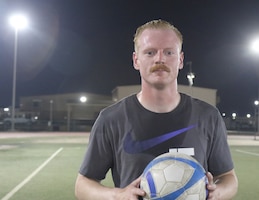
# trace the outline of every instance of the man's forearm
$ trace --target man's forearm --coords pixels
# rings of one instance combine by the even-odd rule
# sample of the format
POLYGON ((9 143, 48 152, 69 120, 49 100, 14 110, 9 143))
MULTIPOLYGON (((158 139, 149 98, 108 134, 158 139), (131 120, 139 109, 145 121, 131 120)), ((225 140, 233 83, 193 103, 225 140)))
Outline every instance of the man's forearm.
POLYGON ((236 176, 234 172, 235 171, 231 171, 231 172, 215 178, 215 183, 220 192, 219 191, 220 197, 219 199, 224 200, 228 200, 233 198, 237 192, 238 186, 238 181, 236 176))
POLYGON ((106 187, 102 185, 98 182, 87 178, 79 174, 76 181, 75 188, 75 195, 78 200, 99 200, 108 199, 106 200, 112 199, 113 190, 115 189, 107 187, 106 187))

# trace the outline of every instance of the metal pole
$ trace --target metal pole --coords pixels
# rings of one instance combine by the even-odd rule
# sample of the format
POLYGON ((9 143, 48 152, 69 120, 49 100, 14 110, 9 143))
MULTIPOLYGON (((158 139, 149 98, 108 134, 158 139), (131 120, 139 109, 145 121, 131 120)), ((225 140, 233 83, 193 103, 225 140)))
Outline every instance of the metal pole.
POLYGON ((70 131, 70 127, 71 115, 71 108, 70 104, 67 104, 67 131, 69 132, 70 131))
POLYGON ((255 108, 254 117, 255 130, 254 139, 254 140, 258 139, 256 138, 257 134, 257 131, 259 135, 259 100, 255 100, 254 103, 255 108))
MULTIPOLYGON (((259 136, 259 104, 257 107, 257 133, 259 136)), ((256 138, 255 137, 255 139, 256 139, 256 138)))
POLYGON ((190 96, 193 96, 193 86, 192 88, 193 84, 193 80, 195 77, 194 73, 192 71, 192 62, 190 61, 185 64, 189 65, 189 73, 187 74, 187 78, 189 82, 190 92, 190 96))
POLYGON ((50 100, 50 114, 49 121, 50 131, 52 131, 52 127, 54 126, 52 126, 53 120, 53 100, 50 100))
POLYGON ((255 130, 254 135, 254 140, 257 140, 256 136, 257 138, 257 108, 255 104, 254 117, 254 125, 255 127, 254 132, 255 130))
POLYGON ((18 38, 18 30, 19 29, 15 28, 15 34, 14 49, 14 53, 13 70, 13 78, 12 95, 12 106, 11 119, 12 117, 11 126, 11 131, 15 131, 15 107, 16 91, 16 76, 17 60, 17 54, 18 38))
MULTIPOLYGON (((257 133, 255 133, 259 135, 259 103, 257 106, 257 133)), ((259 100, 259 86, 258 88, 258 102, 259 100)), ((259 73, 258 74, 258 79, 259 77, 259 73)), ((256 141, 256 137, 255 135, 255 139, 256 141)), ((259 71, 259 69, 257 70, 259 71)))

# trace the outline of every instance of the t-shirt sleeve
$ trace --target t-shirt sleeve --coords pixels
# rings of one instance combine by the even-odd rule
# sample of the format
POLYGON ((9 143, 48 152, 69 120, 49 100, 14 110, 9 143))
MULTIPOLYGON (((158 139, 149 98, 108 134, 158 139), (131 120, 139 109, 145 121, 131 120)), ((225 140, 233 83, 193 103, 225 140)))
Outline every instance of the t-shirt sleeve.
POLYGON ((216 176, 229 171, 233 169, 234 167, 229 147, 227 140, 227 132, 225 124, 218 111, 218 113, 216 117, 214 126, 214 130, 213 134, 211 138, 211 148, 210 153, 208 159, 208 170, 215 176, 216 176))
POLYGON ((95 123, 92 129, 90 134, 89 143, 82 163, 80 168, 79 173, 87 177, 95 180, 100 181, 104 179, 107 172, 111 167, 112 163, 111 164, 112 160, 111 146, 108 139, 104 121, 102 115, 100 114, 95 123))

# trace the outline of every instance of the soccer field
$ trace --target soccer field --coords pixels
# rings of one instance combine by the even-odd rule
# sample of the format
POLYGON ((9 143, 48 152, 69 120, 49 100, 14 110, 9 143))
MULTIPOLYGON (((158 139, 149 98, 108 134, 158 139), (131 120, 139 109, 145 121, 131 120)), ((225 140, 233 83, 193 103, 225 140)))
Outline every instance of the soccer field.
MULTIPOLYGON (((89 134, 87 133, 36 133, 32 134, 24 133, 0 133, 0 200, 71 200, 75 199, 74 194, 74 185, 78 170, 85 152, 89 134)), ((235 167, 239 180, 239 190, 235 200, 253 199, 257 199, 259 194, 258 188, 259 182, 258 170, 259 166, 259 141, 254 141, 252 137, 230 136, 229 141, 233 158, 235 163, 235 167)), ((113 183, 109 175, 103 184, 110 185, 113 183)))

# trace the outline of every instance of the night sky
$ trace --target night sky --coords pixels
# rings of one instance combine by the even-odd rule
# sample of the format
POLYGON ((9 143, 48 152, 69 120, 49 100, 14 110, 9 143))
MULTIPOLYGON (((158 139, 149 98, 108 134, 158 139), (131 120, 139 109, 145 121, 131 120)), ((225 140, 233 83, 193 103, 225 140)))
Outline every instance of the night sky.
MULTIPOLYGON (((194 86, 217 89, 221 100, 218 106, 221 112, 226 112, 228 116, 233 112, 243 115, 255 112, 253 103, 256 98, 259 85, 259 56, 252 53, 249 46, 252 40, 259 35, 259 0, 252 0, 221 0, 217 1, 201 0, 90 0, 0 0, 0 107, 10 106, 12 97, 12 81, 14 38, 14 31, 8 23, 8 16, 15 11, 24 11, 30 19, 30 25, 28 29, 19 31, 17 75, 17 97, 22 96, 52 94, 71 92, 87 92, 110 95, 112 90, 117 86, 124 85, 140 84, 139 74, 132 66, 133 36, 137 27, 148 21, 155 19, 164 19, 174 24, 182 33, 184 37, 184 43, 183 50, 185 54, 185 63, 192 61, 192 70, 195 74, 194 86)), ((187 74, 190 66, 186 65, 179 75, 179 84, 188 85, 187 74)))

